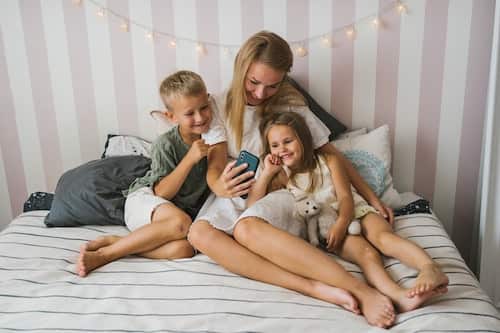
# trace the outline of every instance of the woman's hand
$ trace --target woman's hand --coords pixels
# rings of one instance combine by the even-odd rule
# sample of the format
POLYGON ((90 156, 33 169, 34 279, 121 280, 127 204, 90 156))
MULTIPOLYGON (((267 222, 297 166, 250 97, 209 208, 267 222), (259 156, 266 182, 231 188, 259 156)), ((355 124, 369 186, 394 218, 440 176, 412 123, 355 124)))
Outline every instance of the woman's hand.
POLYGON ((327 247, 328 251, 333 252, 334 252, 338 251, 341 247, 345 238, 347 232, 347 228, 345 227, 345 223, 343 223, 337 219, 336 223, 332 224, 332 225, 329 230, 327 240, 327 247))
POLYGON ((277 155, 269 154, 264 158, 264 160, 262 173, 263 177, 264 175, 268 175, 272 177, 282 170, 281 164, 282 166, 281 160, 277 155))
POLYGON ((248 193, 252 185, 255 183, 254 172, 250 171, 243 173, 242 172, 247 168, 248 164, 244 163, 236 167, 235 168, 236 160, 235 161, 229 162, 224 169, 219 179, 224 189, 224 195, 221 196, 232 198, 233 197, 241 196, 248 193))

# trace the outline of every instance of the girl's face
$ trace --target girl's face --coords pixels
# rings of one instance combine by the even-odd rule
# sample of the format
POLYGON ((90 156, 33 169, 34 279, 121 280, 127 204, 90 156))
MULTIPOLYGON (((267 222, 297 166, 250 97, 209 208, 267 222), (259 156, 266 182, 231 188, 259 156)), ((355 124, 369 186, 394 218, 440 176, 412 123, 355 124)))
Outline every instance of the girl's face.
POLYGON ((271 154, 278 156, 283 164, 293 170, 299 170, 302 164, 303 152, 302 145, 295 131, 290 126, 284 125, 275 125, 268 131, 267 138, 271 154))
POLYGON ((249 67, 245 80, 245 86, 247 101, 248 104, 253 105, 258 105, 275 94, 278 90, 281 83, 285 75, 283 71, 276 70, 262 63, 254 62, 249 67))

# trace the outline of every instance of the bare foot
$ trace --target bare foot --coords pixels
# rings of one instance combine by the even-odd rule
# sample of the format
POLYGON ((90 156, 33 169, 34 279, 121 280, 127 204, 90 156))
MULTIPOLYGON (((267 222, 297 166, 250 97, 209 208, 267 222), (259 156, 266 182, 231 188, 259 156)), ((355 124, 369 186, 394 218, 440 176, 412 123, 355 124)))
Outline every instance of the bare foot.
POLYGON ((429 299, 435 296, 441 295, 447 292, 447 286, 441 286, 439 287, 424 293, 416 295, 412 297, 408 297, 407 292, 404 290, 401 291, 400 296, 396 299, 394 299, 395 304, 399 312, 401 313, 413 310, 418 308, 425 302, 429 299))
POLYGON ((330 286, 321 282, 317 281, 313 281, 313 291, 311 296, 325 301, 331 303, 338 305, 356 314, 361 314, 358 304, 357 300, 346 290, 330 286))
POLYGON ((107 236, 102 236, 95 239, 84 244, 86 250, 91 251, 95 251, 102 247, 111 245, 117 241, 121 238, 123 238, 121 236, 111 235, 105 235, 107 236))
POLYGON ((396 317, 394 307, 390 299, 386 296, 382 294, 374 289, 370 288, 363 288, 364 290, 358 294, 358 296, 360 303, 360 307, 363 314, 370 325, 376 326, 382 328, 387 328, 393 324, 396 317))
POLYGON ((77 263, 76 272, 79 276, 84 277, 93 270, 106 264, 112 261, 112 259, 109 259, 105 256, 99 251, 90 251, 86 250, 85 246, 82 246, 79 257, 77 263))
POLYGON ((407 292, 407 297, 411 298, 416 296, 425 294, 439 287, 446 286, 448 285, 449 281, 448 277, 444 274, 438 265, 433 263, 433 264, 424 265, 417 277, 414 287, 407 292))

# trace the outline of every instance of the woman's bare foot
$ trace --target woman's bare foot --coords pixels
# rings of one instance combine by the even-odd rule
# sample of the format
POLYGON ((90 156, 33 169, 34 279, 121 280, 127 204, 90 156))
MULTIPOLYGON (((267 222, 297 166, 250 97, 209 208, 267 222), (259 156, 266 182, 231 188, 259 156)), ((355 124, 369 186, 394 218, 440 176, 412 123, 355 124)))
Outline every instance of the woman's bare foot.
POLYGON ((108 246, 114 243, 123 237, 115 235, 105 235, 107 236, 102 236, 90 241, 83 245, 87 251, 95 251, 102 247, 108 246))
POLYGON ((77 263, 76 272, 79 276, 84 277, 88 274, 93 270, 106 264, 112 261, 112 260, 103 255, 100 250, 94 251, 89 251, 83 246, 82 246, 79 257, 77 263))
POLYGON ((416 296, 425 294, 439 287, 446 286, 449 284, 449 278, 445 275, 437 264, 433 263, 433 264, 424 265, 417 277, 415 284, 407 293, 407 297, 411 298, 416 296))
POLYGON ((385 328, 389 327, 393 324, 396 317, 394 307, 390 299, 376 290, 368 287, 358 290, 357 296, 359 300, 361 311, 370 325, 376 326, 381 328, 385 328))
POLYGON ((412 297, 408 297, 407 292, 408 291, 402 290, 398 298, 393 300, 399 312, 401 313, 413 310, 418 308, 425 302, 431 298, 435 296, 441 295, 447 292, 447 286, 441 286, 439 287, 424 293, 416 295, 412 297))
POLYGON ((357 300, 346 290, 330 286, 321 282, 317 281, 312 281, 313 285, 312 292, 311 296, 325 301, 331 303, 338 305, 356 314, 361 314, 358 304, 357 300))

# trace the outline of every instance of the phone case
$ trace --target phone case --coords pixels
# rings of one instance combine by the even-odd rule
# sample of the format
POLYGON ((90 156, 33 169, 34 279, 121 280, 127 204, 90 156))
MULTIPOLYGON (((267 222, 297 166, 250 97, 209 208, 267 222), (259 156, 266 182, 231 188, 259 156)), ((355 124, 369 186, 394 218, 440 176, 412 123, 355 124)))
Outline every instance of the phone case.
MULTIPOLYGON (((256 173, 259 163, 259 158, 251 153, 245 150, 240 151, 235 167, 236 166, 238 166, 244 163, 247 163, 248 167, 237 175, 240 175, 249 171, 254 171, 252 172, 256 173)), ((248 195, 243 195, 241 197, 246 200, 247 196, 248 195)))

